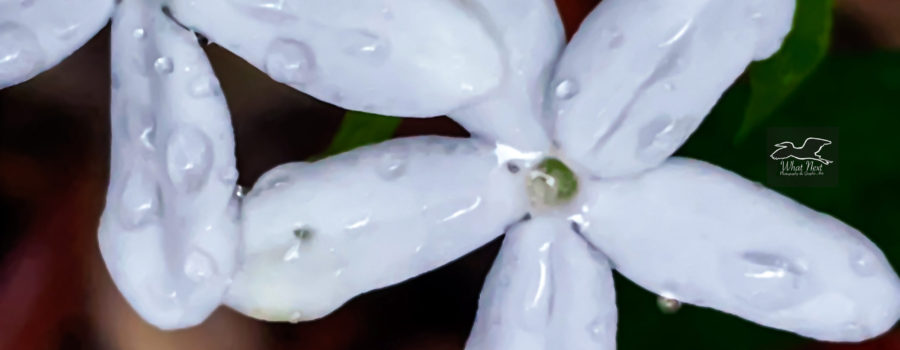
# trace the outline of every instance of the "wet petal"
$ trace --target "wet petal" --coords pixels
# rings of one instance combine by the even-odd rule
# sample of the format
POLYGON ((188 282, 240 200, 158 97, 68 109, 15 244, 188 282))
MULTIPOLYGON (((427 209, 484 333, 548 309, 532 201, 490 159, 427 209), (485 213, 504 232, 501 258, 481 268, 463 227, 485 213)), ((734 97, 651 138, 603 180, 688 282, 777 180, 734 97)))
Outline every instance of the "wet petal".
POLYGON ((619 271, 642 286, 665 297, 725 311, 766 326, 783 329, 806 336, 831 341, 858 341, 876 336, 890 328, 900 316, 900 281, 881 251, 860 232, 832 217, 812 210, 790 199, 727 171, 701 161, 676 158, 634 179, 595 182, 589 185, 582 232, 607 254, 619 271))
POLYGON ((554 97, 551 110, 556 119, 555 139, 566 153, 599 176, 610 177, 632 174, 657 166, 677 150, 697 127, 719 98, 751 61, 765 58, 774 53, 790 28, 795 1, 751 0, 728 1, 706 0, 669 1, 663 0, 608 0, 601 3, 585 21, 564 53, 553 80, 554 97))
POLYGON ((456 119, 472 134, 509 145, 523 151, 546 151, 550 145, 546 122, 543 118, 544 98, 551 72, 565 41, 564 31, 555 3, 550 0, 482 0, 473 2, 473 6, 478 6, 503 46, 506 60, 505 72, 501 86, 481 103, 450 113, 450 117, 456 119))
POLYGON ((243 266, 235 277, 227 299, 228 305, 253 317, 276 321, 296 321, 314 319, 326 315, 356 295, 402 281, 440 266, 465 254, 503 233, 506 227, 522 218, 527 210, 524 173, 511 171, 495 147, 475 140, 438 137, 417 137, 393 140, 342 154, 319 162, 286 164, 270 171, 260 179, 245 199, 242 214, 244 238, 243 266))
POLYGON ((617 315, 611 270, 605 257, 593 249, 561 219, 537 218, 518 225, 507 234, 502 248, 488 277, 481 295, 476 323, 466 346, 466 350, 519 349, 615 349, 617 315))
POLYGON ((0 0, 0 88, 18 84, 55 65, 80 47, 98 32, 107 23, 114 5, 114 0, 88 0, 78 1, 56 0, 0 0))
POLYGON ((156 1, 124 1, 115 15, 112 36, 112 73, 113 85, 111 110, 112 142, 110 185, 99 234, 101 251, 116 285, 135 310, 148 322, 163 329, 183 328, 200 323, 220 304, 228 279, 234 270, 239 228, 237 224, 238 202, 233 196, 237 174, 235 167, 233 134, 228 110, 210 66, 194 35, 173 23, 161 11, 156 1))
POLYGON ((174 15, 180 20, 269 74, 272 78, 327 102, 349 109, 395 116, 429 116, 442 115, 465 104, 495 88, 502 76, 500 53, 496 43, 468 6, 453 0, 422 1, 418 0, 402 0, 387 2, 379 0, 325 0, 303 1, 243 0, 196 0, 172 2, 174 15))

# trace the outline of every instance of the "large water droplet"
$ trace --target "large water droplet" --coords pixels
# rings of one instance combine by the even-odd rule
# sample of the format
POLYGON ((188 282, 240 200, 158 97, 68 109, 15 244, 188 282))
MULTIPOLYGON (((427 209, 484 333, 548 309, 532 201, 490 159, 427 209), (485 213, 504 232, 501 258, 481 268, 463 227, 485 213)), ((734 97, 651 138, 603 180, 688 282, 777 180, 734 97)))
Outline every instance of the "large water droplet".
POLYGON ((276 39, 268 48, 265 61, 265 70, 274 80, 287 84, 303 84, 311 81, 314 77, 316 67, 315 56, 309 46, 299 41, 288 39, 276 39))
POLYGON ((725 285, 733 294, 747 303, 764 310, 774 311, 792 306, 808 299, 813 292, 812 284, 807 273, 808 267, 801 259, 791 259, 781 255, 761 252, 748 252, 736 257, 726 257, 722 271, 725 285))
POLYGON ((23 26, 10 22, 0 23, 0 88, 5 87, 22 82, 38 72, 43 67, 45 58, 43 50, 40 46, 37 37, 29 30, 23 26))
POLYGON ((161 212, 161 200, 160 191, 157 185, 150 175, 139 171, 131 171, 124 180, 122 191, 120 195, 118 205, 120 222, 125 228, 130 230, 142 227, 158 219, 161 212))
POLYGON ((194 192, 202 188, 207 181, 213 159, 213 151, 211 142, 205 134, 195 128, 187 126, 178 129, 169 137, 166 150, 166 161, 168 174, 172 182, 180 189, 186 192, 194 192))
POLYGON ((185 261, 184 270, 185 275, 194 282, 201 282, 207 280, 215 274, 215 264, 212 258, 207 253, 195 249, 189 253, 185 261))
POLYGON ((578 94, 579 90, 578 84, 574 80, 566 79, 558 83, 555 88, 555 94, 558 99, 567 100, 573 97, 578 94))
POLYGON ((681 309, 681 302, 675 299, 662 296, 657 297, 657 305, 661 312, 668 314, 673 314, 677 312, 681 309))
POLYGON ((344 52, 349 55, 361 58, 370 63, 380 63, 385 61, 390 54, 390 45, 387 39, 369 31, 361 30, 355 30, 344 33, 341 37, 344 52))
POLYGON ((162 74, 169 74, 173 72, 174 68, 174 64, 171 58, 167 57, 158 57, 154 62, 154 69, 157 73, 162 74))

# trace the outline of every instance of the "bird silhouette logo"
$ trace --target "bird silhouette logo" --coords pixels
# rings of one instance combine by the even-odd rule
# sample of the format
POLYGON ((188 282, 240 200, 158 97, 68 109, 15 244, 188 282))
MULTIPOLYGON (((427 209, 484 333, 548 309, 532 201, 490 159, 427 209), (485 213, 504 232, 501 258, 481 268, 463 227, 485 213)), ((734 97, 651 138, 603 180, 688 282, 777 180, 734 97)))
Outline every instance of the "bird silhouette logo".
POLYGON ((800 147, 795 146, 792 142, 784 141, 774 145, 777 149, 769 156, 774 160, 782 160, 790 158, 801 160, 817 161, 827 166, 834 162, 823 158, 819 153, 824 147, 833 143, 831 141, 824 138, 808 137, 800 147))

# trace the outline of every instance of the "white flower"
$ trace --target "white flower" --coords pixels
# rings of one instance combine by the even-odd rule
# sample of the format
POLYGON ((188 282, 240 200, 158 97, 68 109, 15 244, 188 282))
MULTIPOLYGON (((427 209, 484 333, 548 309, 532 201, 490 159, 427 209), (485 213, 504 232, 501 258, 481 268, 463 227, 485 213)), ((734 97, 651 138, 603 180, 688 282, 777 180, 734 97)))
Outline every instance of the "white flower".
MULTIPOLYGON (((468 349, 615 348, 616 312, 610 266, 647 289, 671 299, 718 309, 769 326, 824 340, 857 341, 885 332, 900 316, 900 281, 881 252, 857 230, 727 171, 699 161, 669 157, 697 127, 719 97, 751 61, 773 55, 790 27, 794 4, 786 0, 605 0, 588 18, 566 48, 556 8, 551 0, 310 0, 197 0, 168 2, 165 14, 158 0, 124 0, 113 18, 112 178, 100 232, 102 254, 121 292, 145 319, 163 329, 197 325, 222 302, 249 315, 267 320, 298 321, 322 317, 358 294, 405 280, 448 262, 508 231, 502 251, 487 281, 468 349), (236 177, 229 112, 202 51, 184 26, 199 31, 284 83, 344 108, 401 116, 450 115, 474 134, 472 139, 422 137, 388 141, 317 162, 282 165, 263 176, 245 199, 233 194, 236 177)), ((0 53, 0 86, 20 82, 69 53, 77 44, 48 50, 48 27, 14 22, 0 11, 0 42, 14 36, 18 49, 0 53)), ((30 8, 7 0, 0 8, 24 15, 30 8)), ((94 13, 109 13, 109 2, 94 1, 94 13)), ((97 16, 89 27, 95 31, 106 17, 97 16)), ((62 12, 82 20, 84 12, 62 12)))

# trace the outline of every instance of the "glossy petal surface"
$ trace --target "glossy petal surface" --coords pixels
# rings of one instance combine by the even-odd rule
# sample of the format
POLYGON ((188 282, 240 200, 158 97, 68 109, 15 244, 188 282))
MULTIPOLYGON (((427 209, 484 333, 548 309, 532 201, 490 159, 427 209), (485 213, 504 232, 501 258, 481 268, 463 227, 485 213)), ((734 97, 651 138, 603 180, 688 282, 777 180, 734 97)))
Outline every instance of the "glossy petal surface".
POLYGON ((551 110, 556 119, 555 137, 564 152, 600 177, 613 177, 633 174, 656 166, 676 151, 697 127, 723 93, 752 61, 764 58, 774 53, 790 28, 795 2, 776 0, 741 0, 735 1, 701 0, 670 1, 666 0, 607 0, 598 5, 585 21, 565 51, 553 79, 554 97, 551 110))
POLYGON ((112 147, 110 185, 99 234, 101 252, 116 285, 135 310, 146 320, 159 328, 168 329, 187 327, 200 323, 220 304, 228 279, 234 271, 239 228, 237 224, 238 202, 233 196, 237 175, 233 153, 234 143, 228 110, 210 66, 194 35, 173 23, 161 11, 157 1, 124 1, 114 19, 112 42, 112 103, 111 107, 112 147))
POLYGON ((113 0, 85 0, 79 1, 57 0, 0 0, 0 88, 18 84, 55 65, 80 47, 106 25, 114 5, 113 0))
POLYGON ((496 87, 502 77, 503 70, 498 45, 468 5, 452 0, 421 1, 417 0, 321 0, 299 1, 247 0, 195 0, 173 2, 171 6, 176 17, 267 73, 275 80, 289 85, 324 101, 349 109, 394 116, 414 116, 418 117, 442 115, 470 102, 496 87))
POLYGON ((486 281, 479 303, 479 311, 472 333, 466 346, 466 350, 517 349, 521 350, 554 349, 583 349, 614 350, 617 319, 612 274, 606 258, 594 250, 561 219, 540 217, 519 224, 507 234, 503 246, 486 281))
POLYGON ((482 0, 470 2, 483 16, 502 45, 506 63, 504 76, 499 88, 490 94, 484 102, 454 112, 448 115, 462 124, 472 134, 509 145, 523 151, 546 151, 550 146, 549 136, 546 131, 548 124, 543 118, 545 92, 551 74, 565 41, 564 32, 555 3, 551 0, 482 0))
POLYGON ((502 234, 507 226, 521 219, 527 211, 523 172, 511 172, 494 146, 475 140, 438 137, 417 137, 389 141, 349 152, 314 163, 292 163, 275 168, 263 176, 245 199, 242 213, 244 238, 244 265, 235 277, 227 299, 230 306, 253 317, 276 321, 301 321, 324 316, 358 294, 400 282, 452 261, 502 234))
POLYGON ((790 199, 727 171, 700 161, 676 158, 636 178, 590 183, 582 227, 584 234, 606 253, 619 271, 642 286, 665 297, 725 311, 761 324, 828 341, 858 341, 876 336, 890 328, 900 316, 900 281, 881 251, 858 231, 834 218, 810 209, 790 199))

